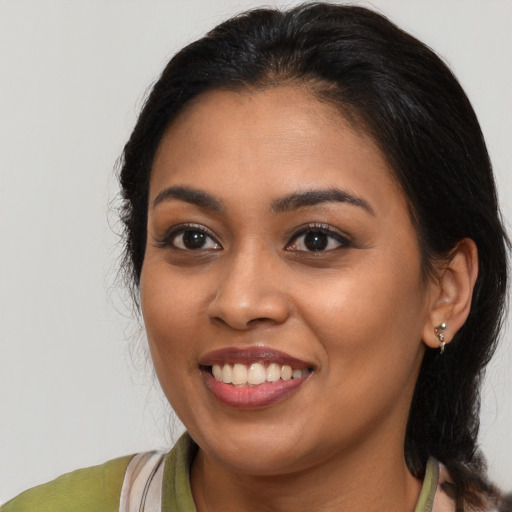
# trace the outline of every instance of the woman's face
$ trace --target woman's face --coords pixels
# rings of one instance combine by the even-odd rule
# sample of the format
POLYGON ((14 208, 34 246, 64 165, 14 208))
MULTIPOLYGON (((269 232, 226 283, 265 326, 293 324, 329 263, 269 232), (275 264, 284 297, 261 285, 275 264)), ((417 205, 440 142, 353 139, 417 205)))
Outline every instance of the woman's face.
POLYGON ((215 91, 198 98, 170 126, 159 147, 151 174, 147 244, 141 279, 141 302, 151 353, 160 383, 175 411, 208 458, 225 467, 249 474, 285 474, 354 453, 375 455, 390 447, 402 450, 408 410, 423 353, 422 332, 429 316, 431 285, 422 278, 417 238, 402 194, 377 146, 367 135, 354 129, 331 105, 320 102, 302 88, 285 86, 258 91, 215 91))

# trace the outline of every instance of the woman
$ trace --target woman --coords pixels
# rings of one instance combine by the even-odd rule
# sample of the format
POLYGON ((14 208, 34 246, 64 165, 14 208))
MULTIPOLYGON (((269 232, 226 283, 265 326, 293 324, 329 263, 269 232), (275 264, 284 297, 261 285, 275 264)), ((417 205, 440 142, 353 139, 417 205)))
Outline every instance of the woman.
POLYGON ((11 511, 38 501, 57 507, 124 509, 143 503, 167 510, 342 510, 506 510, 508 506, 487 481, 475 444, 478 427, 478 387, 482 370, 493 352, 501 320, 506 283, 507 240, 500 221, 491 168, 478 123, 466 96, 448 69, 430 50, 377 14, 361 8, 317 4, 282 12, 257 10, 224 23, 173 58, 154 87, 126 147, 120 177, 123 191, 128 263, 140 302, 152 357, 163 391, 189 432, 168 456, 144 454, 73 474, 22 495, 4 508, 11 511))

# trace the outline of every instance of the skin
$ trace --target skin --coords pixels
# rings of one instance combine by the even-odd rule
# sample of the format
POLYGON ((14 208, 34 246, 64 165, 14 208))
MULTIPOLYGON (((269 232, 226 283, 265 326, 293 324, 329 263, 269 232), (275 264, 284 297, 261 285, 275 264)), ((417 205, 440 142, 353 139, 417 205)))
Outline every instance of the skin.
POLYGON ((422 485, 406 471, 403 448, 408 411, 426 343, 438 347, 433 327, 448 319, 447 342, 466 318, 475 277, 476 252, 470 241, 464 243, 437 279, 423 278, 417 236, 408 213, 405 199, 378 147, 369 136, 350 125, 333 106, 317 101, 309 90, 299 87, 283 86, 255 91, 214 91, 197 98, 169 127, 158 149, 151 174, 147 245, 140 286, 142 309, 155 370, 168 400, 200 448, 193 465, 190 483, 198 510, 348 510, 413 511, 422 485), (305 362, 315 370, 292 396, 264 408, 243 410, 220 403, 206 387, 198 362, 212 350, 255 346, 273 347, 305 362), (334 201, 276 211, 272 207, 279 198, 306 191, 338 188, 366 204, 334 201), (186 187, 209 194, 220 206, 218 210, 175 197, 154 200, 170 187, 186 187), (328 244, 325 251, 310 251, 305 243, 304 225, 324 225, 333 235, 320 235, 328 244), (170 235, 174 227, 186 223, 188 236, 205 227, 208 231, 203 248, 187 250, 182 230, 170 235))

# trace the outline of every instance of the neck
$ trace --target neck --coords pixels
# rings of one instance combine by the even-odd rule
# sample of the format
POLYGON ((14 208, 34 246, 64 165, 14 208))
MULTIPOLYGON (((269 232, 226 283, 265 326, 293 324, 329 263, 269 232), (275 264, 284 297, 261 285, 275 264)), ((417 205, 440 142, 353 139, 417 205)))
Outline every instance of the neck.
POLYGON ((191 485, 198 512, 215 512, 223 510, 250 510, 254 512, 296 512, 316 510, 324 512, 346 510, 353 512, 413 512, 421 489, 421 483, 410 475, 406 467, 403 451, 403 437, 396 435, 395 449, 391 451, 388 437, 385 451, 382 444, 366 443, 364 450, 353 448, 331 458, 314 467, 291 474, 258 476, 236 473, 213 460, 200 449, 197 455, 191 472, 191 485))

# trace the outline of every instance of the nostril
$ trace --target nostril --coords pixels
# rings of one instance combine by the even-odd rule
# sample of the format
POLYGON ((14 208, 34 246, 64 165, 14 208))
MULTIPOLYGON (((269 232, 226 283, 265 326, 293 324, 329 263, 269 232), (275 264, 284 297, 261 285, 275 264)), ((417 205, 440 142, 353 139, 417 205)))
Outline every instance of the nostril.
POLYGON ((224 318, 220 316, 212 317, 212 321, 220 326, 229 327, 233 329, 240 330, 250 330, 254 329, 267 327, 271 327, 280 323, 274 319, 262 317, 258 318, 251 319, 246 321, 242 318, 236 318, 232 317, 228 318, 224 318))
POLYGON ((257 318, 250 320, 247 324, 248 327, 253 327, 265 324, 274 325, 278 323, 277 321, 271 318, 270 318, 260 317, 262 318, 257 318))

